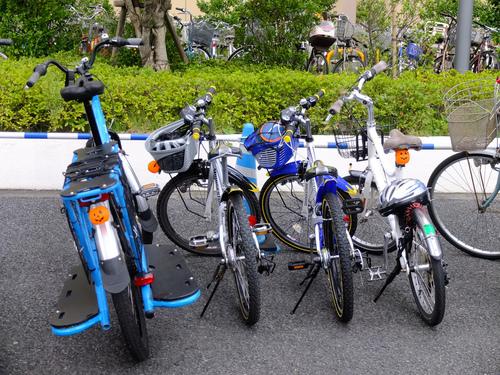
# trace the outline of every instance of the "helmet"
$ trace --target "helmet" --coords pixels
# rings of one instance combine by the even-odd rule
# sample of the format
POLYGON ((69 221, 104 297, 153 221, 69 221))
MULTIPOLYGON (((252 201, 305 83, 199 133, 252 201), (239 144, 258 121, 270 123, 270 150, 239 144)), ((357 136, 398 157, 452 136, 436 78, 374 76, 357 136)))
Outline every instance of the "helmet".
POLYGON ((153 157, 157 162, 161 170, 168 173, 178 173, 186 171, 191 165, 194 158, 197 153, 197 142, 193 139, 191 130, 189 125, 185 125, 184 119, 181 119, 162 127, 153 132, 146 140, 145 145, 146 149, 153 157))
POLYGON ((382 216, 387 216, 407 207, 409 204, 416 203, 427 204, 428 202, 427 188, 421 180, 413 179, 400 179, 394 181, 383 189, 379 196, 379 201, 378 210, 382 216))

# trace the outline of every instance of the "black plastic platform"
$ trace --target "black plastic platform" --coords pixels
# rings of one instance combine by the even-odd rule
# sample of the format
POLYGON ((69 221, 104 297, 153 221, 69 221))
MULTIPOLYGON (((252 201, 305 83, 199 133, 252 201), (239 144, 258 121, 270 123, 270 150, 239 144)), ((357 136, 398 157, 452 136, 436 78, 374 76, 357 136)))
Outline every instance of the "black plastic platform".
POLYGON ((160 245, 145 245, 146 254, 150 269, 154 275, 154 280, 152 287, 153 299, 159 301, 174 301, 190 297, 199 291, 199 287, 181 253, 174 246, 160 245))
POLYGON ((81 264, 71 269, 68 277, 65 281, 54 312, 49 323, 56 328, 68 328, 85 322, 98 315, 99 311, 95 289, 93 282, 89 284, 83 267, 81 264))

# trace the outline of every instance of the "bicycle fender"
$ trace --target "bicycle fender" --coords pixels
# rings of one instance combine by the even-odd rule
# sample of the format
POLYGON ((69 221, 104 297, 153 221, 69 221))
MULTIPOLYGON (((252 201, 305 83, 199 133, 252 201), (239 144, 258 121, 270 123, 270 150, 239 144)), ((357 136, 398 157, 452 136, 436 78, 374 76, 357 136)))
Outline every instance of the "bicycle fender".
POLYGON ((297 161, 294 162, 288 163, 281 167, 276 169, 270 170, 268 173, 270 177, 272 177, 284 175, 294 175, 299 174, 299 170, 303 162, 297 161))
POLYGON ((243 191, 239 186, 235 185, 229 185, 223 193, 221 197, 221 201, 227 201, 229 195, 236 192, 237 193, 241 195, 243 194, 243 191))
POLYGON ((328 178, 318 189, 317 198, 317 202, 324 195, 322 194, 328 193, 332 193, 336 195, 337 195, 337 182, 333 177, 329 176, 324 176, 328 178))
POLYGON ((350 194, 356 194, 357 192, 356 188, 354 187, 343 178, 339 176, 336 178, 337 182, 337 188, 340 188, 341 190, 346 192, 350 194))
POLYGON ((256 193, 259 193, 259 189, 258 186, 249 180, 239 171, 233 167, 229 166, 228 167, 228 173, 231 177, 235 179, 238 186, 242 186, 246 190, 256 193))
POLYGON ((414 208, 411 212, 411 216, 412 220, 416 222, 422 229, 424 233, 425 239, 429 253, 432 258, 436 260, 442 260, 442 253, 440 244, 438 236, 429 216, 423 208, 414 208))

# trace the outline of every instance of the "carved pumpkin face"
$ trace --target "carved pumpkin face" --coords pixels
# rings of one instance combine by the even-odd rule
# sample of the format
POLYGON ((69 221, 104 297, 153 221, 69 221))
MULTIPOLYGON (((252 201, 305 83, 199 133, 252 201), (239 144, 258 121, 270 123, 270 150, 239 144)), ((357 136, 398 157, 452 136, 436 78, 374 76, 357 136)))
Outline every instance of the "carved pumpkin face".
POLYGON ((95 225, 103 224, 104 223, 109 220, 110 214, 108 209, 104 206, 93 207, 89 212, 89 217, 91 222, 95 225))
POLYGON ((398 149, 397 151, 396 149, 396 154, 395 159, 396 157, 396 163, 400 165, 404 165, 408 163, 410 160, 410 155, 407 149, 398 149))

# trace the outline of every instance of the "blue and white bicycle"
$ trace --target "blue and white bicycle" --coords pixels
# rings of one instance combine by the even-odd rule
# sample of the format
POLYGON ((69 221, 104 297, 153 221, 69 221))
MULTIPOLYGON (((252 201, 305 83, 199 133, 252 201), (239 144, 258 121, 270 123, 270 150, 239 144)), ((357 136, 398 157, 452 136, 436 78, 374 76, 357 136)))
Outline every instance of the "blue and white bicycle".
POLYGON ((105 46, 116 47, 138 45, 144 42, 140 39, 108 38, 107 34, 95 47, 90 58, 84 57, 74 69, 69 69, 58 61, 50 60, 36 66, 33 74, 27 82, 26 88, 32 87, 40 77, 45 75, 48 67, 54 65, 65 74, 65 86, 60 93, 64 101, 76 101, 83 104, 92 136, 85 147, 75 151, 72 160, 65 173, 65 180, 61 195, 69 225, 81 263, 70 271, 50 321, 53 333, 60 336, 76 334, 98 323, 105 331, 111 327, 109 309, 106 294, 111 296, 125 341, 133 358, 139 362, 149 358, 149 344, 145 318, 153 318, 155 307, 180 307, 194 302, 200 295, 199 288, 179 251, 166 246, 152 245, 153 235, 157 227, 157 222, 148 205, 147 198, 160 192, 157 185, 144 186, 140 185, 122 149, 118 135, 107 127, 99 97, 104 92, 105 86, 101 81, 96 80, 90 71, 98 51, 105 46))

